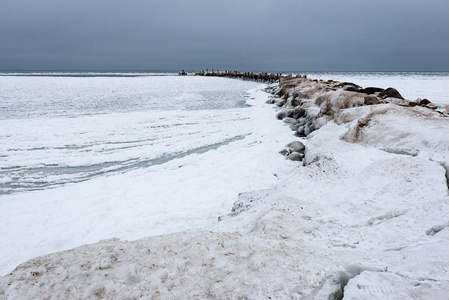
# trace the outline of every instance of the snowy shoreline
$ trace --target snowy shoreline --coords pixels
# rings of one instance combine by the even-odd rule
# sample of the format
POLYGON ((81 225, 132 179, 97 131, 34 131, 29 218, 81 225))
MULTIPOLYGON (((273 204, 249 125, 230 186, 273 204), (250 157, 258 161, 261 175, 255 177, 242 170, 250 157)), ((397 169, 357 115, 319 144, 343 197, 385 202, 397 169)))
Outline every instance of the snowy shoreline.
POLYGON ((206 298, 264 298, 346 299, 444 299, 449 293, 449 198, 448 194, 449 142, 449 121, 447 107, 412 102, 376 91, 369 95, 354 85, 292 77, 281 80, 280 84, 269 89, 277 98, 260 91, 254 93, 251 101, 261 105, 267 101, 280 107, 277 117, 293 130, 306 146, 304 162, 286 173, 275 187, 241 194, 234 207, 234 213, 224 216, 208 231, 188 231, 150 237, 131 242, 112 239, 32 259, 20 265, 11 273, 0 278, 0 296, 8 299, 41 297, 68 298, 132 298, 147 297, 177 299, 206 298))

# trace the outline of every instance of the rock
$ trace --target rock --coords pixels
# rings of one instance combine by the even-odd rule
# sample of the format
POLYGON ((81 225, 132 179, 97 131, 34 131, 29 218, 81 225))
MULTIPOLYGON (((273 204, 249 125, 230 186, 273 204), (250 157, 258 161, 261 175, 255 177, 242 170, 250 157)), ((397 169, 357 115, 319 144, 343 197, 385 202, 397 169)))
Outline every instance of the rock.
POLYGON ((285 147, 287 147, 293 150, 293 152, 304 152, 305 148, 305 146, 302 142, 298 141, 294 141, 290 143, 285 147))
POLYGON ((269 99, 265 102, 268 104, 275 104, 276 102, 277 101, 273 98, 269 99))
POLYGON ((283 122, 295 125, 298 124, 298 120, 295 119, 290 117, 287 117, 283 119, 283 122))
POLYGON ((349 82, 343 82, 336 85, 336 87, 340 87, 344 89, 346 91, 359 92, 363 89, 361 87, 353 83, 349 82))
POLYGON ((290 155, 291 151, 287 149, 284 149, 279 152, 279 153, 284 156, 286 156, 290 155))
POLYGON ((279 112, 278 112, 276 117, 278 118, 276 119, 282 120, 287 117, 292 117, 293 115, 293 110, 283 110, 279 112))
POLYGON ((379 104, 379 99, 377 97, 373 96, 366 96, 365 98, 364 96, 364 101, 365 105, 374 105, 379 104))
POLYGON ((383 92, 384 90, 385 89, 374 87, 368 87, 366 88, 361 90, 360 92, 363 93, 370 95, 373 94, 380 92, 383 92))
POLYGON ((346 91, 359 92, 363 91, 362 90, 362 88, 354 86, 349 86, 343 89, 346 91))
POLYGON ((293 114, 293 118, 298 119, 302 117, 305 117, 306 115, 306 111, 301 107, 296 107, 294 110, 293 114))
POLYGON ((295 136, 300 137, 305 137, 306 135, 304 134, 304 130, 305 126, 300 126, 297 130, 295 134, 295 136))
POLYGON ((285 105, 286 104, 286 100, 285 99, 281 99, 276 105, 279 107, 281 107, 285 105))
POLYGON ((433 103, 429 103, 426 105, 424 106, 430 109, 437 109, 438 107, 439 106, 433 103))
POLYGON ((281 97, 287 94, 288 93, 288 89, 286 88, 280 88, 276 93, 277 96, 281 97))
POLYGON ((385 98, 390 97, 395 98, 404 99, 401 95, 396 89, 389 87, 380 93, 380 96, 385 98))
POLYGON ((299 128, 299 124, 288 124, 289 128, 293 131, 295 131, 299 128))
POLYGON ((428 99, 423 99, 420 101, 420 105, 423 106, 424 106, 431 103, 428 99))
POLYGON ((418 105, 420 105, 416 102, 410 101, 409 104, 410 107, 414 107, 418 105))
POLYGON ((304 132, 305 136, 309 135, 312 131, 311 127, 307 125, 304 127, 304 132))
POLYGON ((306 117, 302 117, 298 119, 298 123, 302 125, 305 125, 307 121, 307 118, 306 117))
POLYGON ((301 100, 300 99, 295 97, 291 97, 287 102, 290 106, 296 107, 300 105, 301 104, 301 100))
POLYGON ((294 152, 290 154, 287 157, 287 159, 294 161, 302 161, 303 159, 302 155, 301 154, 297 152, 294 152))

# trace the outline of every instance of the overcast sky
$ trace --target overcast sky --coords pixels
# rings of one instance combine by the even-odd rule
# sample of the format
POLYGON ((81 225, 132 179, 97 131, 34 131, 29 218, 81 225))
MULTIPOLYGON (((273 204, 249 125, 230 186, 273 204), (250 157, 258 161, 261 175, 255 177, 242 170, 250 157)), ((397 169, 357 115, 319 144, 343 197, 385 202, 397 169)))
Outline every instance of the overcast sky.
POLYGON ((268 71, 449 71, 449 0, 443 0, 270 0, 247 1, 243 0, 157 0, 0 0, 0 70, 7 70, 196 70, 208 68, 268 71))

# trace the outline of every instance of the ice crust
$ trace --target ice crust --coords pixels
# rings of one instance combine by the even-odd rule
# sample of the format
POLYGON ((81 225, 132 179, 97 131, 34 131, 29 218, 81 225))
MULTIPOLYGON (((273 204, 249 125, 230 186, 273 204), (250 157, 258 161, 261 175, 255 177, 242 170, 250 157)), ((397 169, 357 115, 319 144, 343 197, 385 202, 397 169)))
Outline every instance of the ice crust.
MULTIPOLYGON (((449 294, 449 200, 445 166, 449 165, 449 120, 428 109, 387 104, 336 109, 335 120, 322 119, 321 128, 302 140, 306 147, 304 165, 276 158, 269 153, 278 151, 294 138, 286 125, 275 120, 272 108, 262 104, 270 97, 259 90, 254 90, 249 101, 253 106, 248 112, 258 115, 262 121, 251 127, 251 135, 240 141, 240 149, 224 146, 201 156, 201 160, 174 160, 170 166, 187 170, 173 179, 176 190, 158 191, 159 202, 153 205, 160 208, 172 194, 201 199, 209 197, 210 201, 181 203, 175 207, 167 206, 167 211, 178 212, 184 219, 165 219, 162 213, 156 218, 162 223, 160 233, 171 233, 130 241, 112 239, 32 259, 22 264, 0 280, 0 296, 9 299, 50 297, 57 298, 119 298, 202 299, 207 298, 344 299, 446 299, 449 294), (220 162, 225 157, 225 165, 231 163, 228 170, 212 179, 201 177, 201 171, 188 179, 189 163, 209 168, 220 162), (245 181, 254 184, 230 186, 227 182, 237 172, 249 171, 245 181), (252 163, 271 164, 274 174, 256 175, 252 163), (234 188, 241 198, 223 201, 219 192, 221 188, 234 188)), ((142 220, 146 220, 148 187, 144 183, 156 182, 161 171, 157 167, 149 171, 133 171, 126 177, 122 175, 82 183, 85 193, 75 186, 66 188, 62 198, 52 199, 52 191, 44 191, 47 200, 37 207, 30 204, 32 193, 3 202, 1 212, 29 209, 17 223, 4 214, 0 219, 15 230, 2 231, 2 241, 8 242, 8 249, 29 249, 29 253, 19 257, 8 252, 1 254, 14 262, 1 269, 9 271, 15 263, 36 255, 35 246, 40 238, 43 244, 55 244, 42 250, 42 254, 54 251, 58 246, 64 248, 92 242, 101 235, 130 239, 158 233, 158 224, 148 219, 148 231, 142 230, 142 220), (131 203, 120 203, 123 182, 130 187, 126 191, 134 194, 131 203), (31 229, 29 245, 20 244, 14 236, 31 229), (58 223, 48 218, 25 220, 32 215, 44 216, 52 210, 55 216, 62 215, 58 223), (74 242, 58 245, 72 226, 74 236, 79 236, 74 242), (74 211, 82 212, 77 217, 91 211, 89 219, 76 220, 68 216, 74 211), (142 213, 127 219, 129 209, 137 210, 142 213), (45 228, 53 228, 52 233, 44 234, 45 228)), ((319 108, 311 104, 309 110, 318 117, 319 108)))
MULTIPOLYGON (((25 172, 39 167, 36 163, 74 167, 117 160, 119 166, 131 160, 138 164, 165 155, 170 158, 162 164, 156 164, 91 178, 87 181, 57 185, 51 189, 28 191, 0 196, 0 274, 5 274, 22 262, 34 257, 113 237, 132 240, 152 235, 169 233, 192 229, 208 229, 217 222, 217 217, 228 213, 239 193, 273 186, 296 165, 284 160, 277 152, 290 140, 290 132, 282 130, 284 126, 272 118, 272 109, 265 106, 258 94, 265 94, 258 88, 247 102, 250 107, 237 109, 161 112, 157 110, 72 118, 61 118, 20 120, 14 119, 3 120, 0 130, 5 137, 14 132, 14 138, 9 138, 10 143, 1 143, 8 160, 0 161, 5 166, 23 166, 25 172), (39 126, 27 126, 28 131, 20 126, 20 122, 36 122, 39 126), (82 150, 66 147, 68 139, 70 144, 86 146, 82 150), (196 153, 201 146, 209 147, 205 153, 196 153)), ((222 90, 226 84, 235 85, 233 80, 219 79, 222 90)), ((34 177, 48 179, 48 174, 33 174, 34 177)), ((261 86, 252 82, 246 86, 261 86)), ((62 182, 56 175, 53 181, 62 182)), ((69 179, 73 181, 73 173, 69 179)))

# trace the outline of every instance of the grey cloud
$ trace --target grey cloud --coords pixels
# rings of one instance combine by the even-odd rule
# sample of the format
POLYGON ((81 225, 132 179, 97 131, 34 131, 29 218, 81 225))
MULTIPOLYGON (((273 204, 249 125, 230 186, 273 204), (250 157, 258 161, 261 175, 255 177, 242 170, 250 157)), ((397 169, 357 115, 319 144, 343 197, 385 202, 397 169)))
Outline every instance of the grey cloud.
POLYGON ((181 1, 177 0, 157 1, 134 0, 126 1, 87 0, 71 1, 40 0, 2 0, 0 12, 0 70, 158 70, 199 69, 209 67, 224 69, 257 70, 341 70, 445 70, 449 70, 449 61, 446 57, 449 52, 449 2, 445 0, 418 1, 414 0, 379 1, 341 0, 293 1, 287 0, 273 1, 217 0, 181 1))

